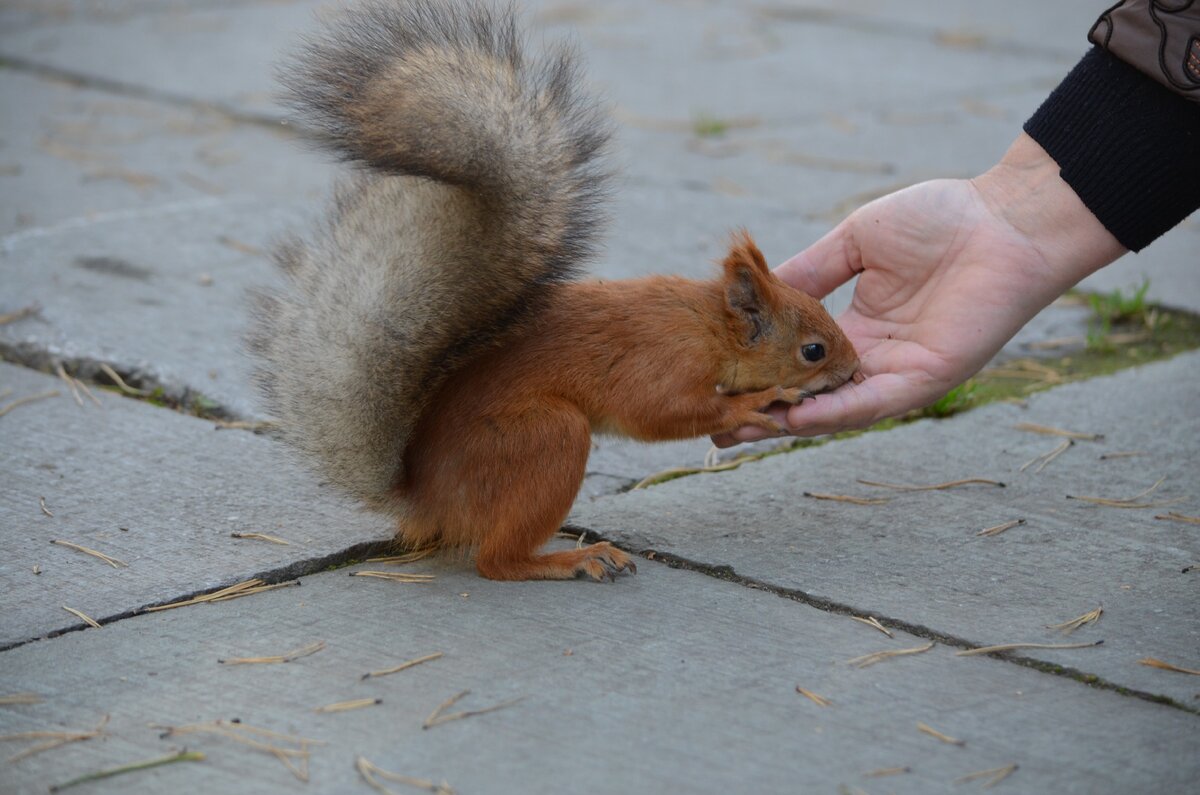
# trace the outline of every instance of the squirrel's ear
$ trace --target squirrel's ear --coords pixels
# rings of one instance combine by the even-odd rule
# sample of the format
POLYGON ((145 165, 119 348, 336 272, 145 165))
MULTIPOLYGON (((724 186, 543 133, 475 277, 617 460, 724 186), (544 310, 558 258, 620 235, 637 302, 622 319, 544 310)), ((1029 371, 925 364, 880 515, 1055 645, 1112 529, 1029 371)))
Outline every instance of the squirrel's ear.
POLYGON ((726 303, 731 313, 743 323, 748 342, 754 343, 769 330, 771 319, 770 307, 772 294, 774 290, 773 277, 762 254, 747 232, 743 230, 735 234, 731 249, 723 262, 726 303))

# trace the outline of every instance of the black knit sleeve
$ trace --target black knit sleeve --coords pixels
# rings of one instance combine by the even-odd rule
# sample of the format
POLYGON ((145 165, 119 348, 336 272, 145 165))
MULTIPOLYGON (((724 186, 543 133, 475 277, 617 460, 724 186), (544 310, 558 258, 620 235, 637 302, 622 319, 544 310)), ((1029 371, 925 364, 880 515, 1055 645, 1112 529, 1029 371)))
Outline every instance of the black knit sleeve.
POLYGON ((1127 248, 1137 252, 1200 207, 1200 103, 1189 102, 1097 46, 1082 59, 1027 122, 1023 129, 1056 161, 1065 180, 1102 224, 1127 248))

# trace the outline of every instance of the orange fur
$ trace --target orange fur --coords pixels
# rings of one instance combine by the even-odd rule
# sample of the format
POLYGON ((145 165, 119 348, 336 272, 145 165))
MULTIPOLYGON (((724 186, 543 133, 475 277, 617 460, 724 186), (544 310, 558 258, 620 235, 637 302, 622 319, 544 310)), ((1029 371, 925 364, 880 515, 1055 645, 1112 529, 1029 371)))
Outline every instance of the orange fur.
POLYGON ((722 278, 703 282, 662 276, 619 282, 571 282, 551 289, 546 305, 487 351, 451 374, 435 394, 418 422, 405 454, 404 479, 397 490, 405 507, 399 531, 409 543, 475 547, 478 572, 492 579, 565 579, 581 575, 601 580, 635 567, 626 554, 604 543, 577 550, 540 554, 536 551, 560 528, 583 481, 592 432, 615 433, 650 442, 722 433, 747 424, 782 430, 762 409, 776 401, 797 403, 810 393, 833 388, 848 380, 859 366, 852 346, 818 302, 774 278, 749 236, 741 233, 724 261, 722 278), (802 347, 816 342, 825 347, 825 358, 812 364, 799 355, 802 347))

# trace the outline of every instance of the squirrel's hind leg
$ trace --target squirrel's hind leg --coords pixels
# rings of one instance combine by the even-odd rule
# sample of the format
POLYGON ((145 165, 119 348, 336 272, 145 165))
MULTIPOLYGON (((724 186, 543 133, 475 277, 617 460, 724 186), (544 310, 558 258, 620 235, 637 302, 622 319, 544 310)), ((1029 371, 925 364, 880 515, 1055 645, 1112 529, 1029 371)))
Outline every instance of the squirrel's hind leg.
POLYGON ((476 567, 482 576, 497 580, 572 579, 585 577, 597 581, 615 580, 616 575, 625 572, 636 573, 637 567, 629 555, 606 542, 601 542, 578 549, 514 556, 484 556, 485 548, 481 548, 476 567))
POLYGON ((637 571, 629 555, 606 542, 577 549, 540 553, 536 551, 554 536, 566 518, 583 480, 591 442, 588 421, 575 406, 564 405, 525 413, 504 423, 502 442, 505 454, 492 464, 496 470, 485 474, 491 481, 484 504, 477 505, 476 520, 484 523, 476 557, 476 568, 483 577, 498 580, 565 579, 584 577, 599 581, 614 579, 617 573, 637 571))

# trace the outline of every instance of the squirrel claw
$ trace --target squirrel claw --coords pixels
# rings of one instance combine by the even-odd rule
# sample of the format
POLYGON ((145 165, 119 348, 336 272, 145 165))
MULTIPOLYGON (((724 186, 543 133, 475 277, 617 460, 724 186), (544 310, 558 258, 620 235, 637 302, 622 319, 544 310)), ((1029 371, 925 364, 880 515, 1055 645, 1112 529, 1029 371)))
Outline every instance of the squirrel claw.
POLYGON ((582 575, 586 575, 599 582, 615 582, 617 575, 621 573, 635 574, 637 569, 635 564, 627 553, 614 547, 608 542, 600 542, 586 548, 587 556, 580 564, 578 571, 582 575))
POLYGON ((814 397, 814 393, 808 391, 797 387, 791 388, 781 388, 778 400, 794 405, 798 405, 805 399, 814 397))

